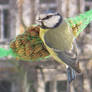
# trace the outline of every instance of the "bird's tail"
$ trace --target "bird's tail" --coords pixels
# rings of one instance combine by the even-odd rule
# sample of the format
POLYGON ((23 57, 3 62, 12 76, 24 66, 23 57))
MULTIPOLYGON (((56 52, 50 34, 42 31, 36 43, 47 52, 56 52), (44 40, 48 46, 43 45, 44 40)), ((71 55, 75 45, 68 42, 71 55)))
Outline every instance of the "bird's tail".
POLYGON ((78 30, 77 31, 77 37, 80 33, 81 32, 82 32, 92 20, 92 10, 90 10, 86 12, 82 14, 81 14, 78 16, 71 18, 67 18, 66 21, 71 27, 76 26, 77 26, 78 30))
MULTIPOLYGON (((70 58, 69 54, 71 53, 63 52, 56 52, 58 57, 67 65, 74 69, 76 72, 80 73, 81 71, 79 65, 79 63, 77 57, 76 57, 71 56, 70 58)), ((60 61, 60 63, 61 63, 61 62, 60 61)))
POLYGON ((67 78, 69 83, 71 83, 74 79, 75 81, 76 75, 76 74, 74 70, 70 67, 68 67, 67 70, 67 78))

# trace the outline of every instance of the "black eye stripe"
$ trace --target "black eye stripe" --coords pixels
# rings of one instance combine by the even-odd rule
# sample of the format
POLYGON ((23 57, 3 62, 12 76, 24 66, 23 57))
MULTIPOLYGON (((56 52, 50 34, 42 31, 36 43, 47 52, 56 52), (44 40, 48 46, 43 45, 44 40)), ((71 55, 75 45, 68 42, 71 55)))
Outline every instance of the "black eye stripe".
POLYGON ((52 29, 58 27, 62 21, 63 19, 62 19, 62 16, 59 13, 57 13, 53 15, 48 15, 46 17, 40 19, 41 21, 40 22, 41 23, 40 26, 41 28, 43 28, 43 29, 52 29), (49 19, 51 18, 52 21, 54 17, 59 19, 56 22, 55 21, 53 25, 50 25, 48 24, 50 21, 49 19), (45 24, 45 20, 47 20, 45 24), (57 17, 58 15, 59 17, 57 17), (54 17, 53 16, 54 16, 54 17), (56 17, 55 16, 56 16, 56 17), (53 18, 52 17, 53 17, 53 18), (48 21, 49 21, 49 22, 48 21), (47 23, 47 24, 46 24, 47 23))
POLYGON ((63 20, 61 16, 58 23, 55 23, 57 24, 52 27, 47 27, 46 24, 45 26, 43 21, 41 21, 41 28, 46 29, 52 29, 58 27, 62 21, 63 20))
POLYGON ((41 20, 43 20, 50 19, 48 18, 52 17, 52 15, 50 15, 46 16, 46 17, 41 20))

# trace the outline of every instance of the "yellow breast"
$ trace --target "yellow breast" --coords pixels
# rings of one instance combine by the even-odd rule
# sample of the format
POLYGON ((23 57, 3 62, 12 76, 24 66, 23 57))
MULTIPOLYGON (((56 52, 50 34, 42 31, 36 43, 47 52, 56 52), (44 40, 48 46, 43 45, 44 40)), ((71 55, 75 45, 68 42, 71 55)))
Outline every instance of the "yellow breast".
POLYGON ((44 38, 45 33, 49 30, 47 28, 47 30, 40 28, 40 37, 47 49, 51 56, 55 58, 54 59, 58 61, 60 63, 65 63, 60 61, 62 60, 56 56, 58 55, 52 50, 54 49, 49 48, 46 44, 44 38))

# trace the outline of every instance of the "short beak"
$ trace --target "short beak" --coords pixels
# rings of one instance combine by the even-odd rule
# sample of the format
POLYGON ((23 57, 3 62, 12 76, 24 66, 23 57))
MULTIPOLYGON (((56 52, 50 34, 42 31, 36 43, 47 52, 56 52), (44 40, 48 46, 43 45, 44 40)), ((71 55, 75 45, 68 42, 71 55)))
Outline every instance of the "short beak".
POLYGON ((40 22, 43 20, 39 19, 35 21, 40 22))

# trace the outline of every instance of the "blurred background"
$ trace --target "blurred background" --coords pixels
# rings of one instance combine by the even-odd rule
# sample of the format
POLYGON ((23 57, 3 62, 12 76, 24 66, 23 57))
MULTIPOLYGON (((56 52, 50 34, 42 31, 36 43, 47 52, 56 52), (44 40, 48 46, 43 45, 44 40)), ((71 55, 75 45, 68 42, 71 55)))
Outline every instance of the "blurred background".
MULTIPOLYGON (((71 84, 70 88, 71 89, 67 91, 67 79, 66 70, 64 66, 62 64, 62 66, 55 62, 56 61, 52 58, 46 59, 48 60, 38 62, 34 62, 32 63, 23 61, 17 62, 17 60, 9 56, 8 57, 0 58, 0 92, 92 92, 92 23, 90 23, 84 31, 84 32, 81 33, 77 40, 79 51, 79 55, 80 67, 82 71, 82 73, 78 75, 77 76, 76 80, 71 84)), ((44 14, 52 12, 52 13, 57 12, 61 13, 64 18, 69 17, 73 17, 79 15, 79 14, 89 10, 92 9, 92 0, 0 0, 0 47, 8 49, 10 41, 14 40, 15 38, 18 34, 22 34, 24 31, 24 27, 22 23, 24 20, 24 24, 27 26, 29 26, 36 23, 37 16, 38 17, 44 15, 44 14)))

